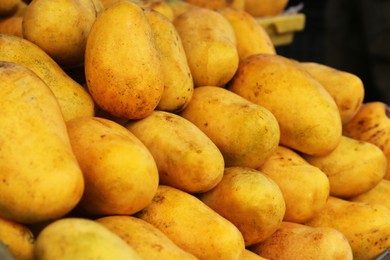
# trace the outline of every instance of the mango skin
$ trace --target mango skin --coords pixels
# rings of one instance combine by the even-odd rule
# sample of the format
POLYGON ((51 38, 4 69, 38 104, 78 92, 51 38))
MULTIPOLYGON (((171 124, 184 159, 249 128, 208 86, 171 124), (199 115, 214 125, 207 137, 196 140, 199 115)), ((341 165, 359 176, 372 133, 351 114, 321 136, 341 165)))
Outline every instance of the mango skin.
POLYGON ((156 47, 159 52, 164 80, 164 90, 156 109, 170 112, 177 113, 184 109, 190 101, 193 93, 194 85, 192 75, 188 65, 186 55, 180 38, 172 22, 159 12, 149 9, 145 9, 144 12, 153 32, 156 44, 156 47))
POLYGON ((4 243, 4 245, 8 248, 12 255, 15 259, 26 260, 33 260, 33 253, 35 238, 33 234, 29 228, 25 225, 12 221, 5 219, 0 217, 0 242, 4 243))
POLYGON ((314 227, 330 227, 338 230, 343 233, 350 243, 353 253, 353 259, 359 260, 366 259, 374 259, 390 247, 390 221, 390 210, 384 206, 376 204, 371 204, 359 202, 354 202, 331 196, 330 196, 325 206, 320 213, 304 224, 314 227))
POLYGON ((200 259, 223 259, 227 260, 234 259, 241 259, 242 253, 245 247, 244 240, 239 230, 232 223, 221 216, 193 195, 172 187, 164 185, 160 185, 152 203, 135 215, 157 227, 175 243, 180 247, 194 255, 200 259))
POLYGON ((280 226, 280 228, 276 231, 265 241, 250 247, 250 250, 267 258, 272 259, 311 259, 326 260, 330 259, 345 260, 353 260, 353 253, 350 245, 346 237, 341 232, 336 229, 327 227, 313 227, 293 222, 283 221, 280 226))
POLYGON ((22 38, 23 37, 22 28, 23 17, 19 16, 10 16, 12 17, 8 17, 1 19, 0 20, 0 33, 3 34, 7 34, 17 36, 22 38))
POLYGON ((140 6, 146 10, 148 8, 158 12, 159 13, 165 16, 168 20, 172 22, 174 18, 174 15, 173 10, 167 1, 163 0, 142 0, 140 1, 139 2, 140 6))
POLYGON ((144 143, 153 156, 158 168, 160 184, 168 185, 190 193, 195 193, 204 192, 213 188, 219 183, 223 176, 225 163, 222 154, 216 145, 211 141, 209 137, 193 124, 184 118, 172 113, 164 111, 155 111, 146 118, 132 122, 126 123, 126 128, 130 130, 136 137, 144 143))
POLYGON ((281 190, 277 184, 263 172, 248 168, 238 167, 227 167, 225 171, 222 179, 215 188, 198 196, 203 202, 214 210, 219 214, 233 223, 240 231, 244 238, 246 247, 266 240, 272 233, 276 231, 283 219, 286 209, 286 205, 281 190))
POLYGON ((384 153, 388 161, 387 167, 386 174, 383 178, 390 180, 390 144, 388 140, 390 136, 390 107, 386 104, 382 102, 365 102, 360 108, 354 117, 347 123, 343 125, 343 134, 348 137, 363 141, 369 142, 373 144, 378 146, 384 153))
POLYGON ((92 98, 84 88, 65 73, 64 71, 52 58, 36 45, 27 40, 17 36, 0 34, 0 39, 0 60, 10 62, 18 63, 30 69, 46 83, 54 94, 58 101, 64 118, 66 120, 81 116, 90 116, 94 115, 95 104, 92 98))
POLYGON ((92 0, 80 0, 76 1, 60 0, 55 1, 47 0, 35 0, 28 5, 23 16, 23 37, 37 45, 43 50, 59 64, 63 67, 81 66, 84 60, 85 45, 90 30, 96 18, 99 13, 92 0))
POLYGON ((328 66, 320 63, 312 62, 301 62, 304 68, 317 80, 321 83, 324 88, 328 91, 335 101, 338 107, 343 124, 349 122, 357 112, 361 106, 363 102, 365 92, 363 82, 357 75, 328 66))
POLYGON ((267 260, 266 258, 262 257, 259 255, 253 252, 248 249, 245 249, 243 253, 242 260, 267 260))
POLYGON ((312 165, 319 168, 327 175, 330 185, 330 194, 337 197, 344 198, 349 198, 367 192, 373 188, 382 180, 386 173, 387 165, 387 158, 379 147, 368 142, 361 141, 344 136, 342 136, 340 143, 332 152, 324 156, 313 156, 303 155, 304 158, 312 165))
POLYGON ((384 206, 390 209, 390 180, 384 179, 382 179, 375 187, 366 192, 353 197, 348 199, 348 200, 356 202, 363 202, 373 204, 379 204, 384 206))
POLYGON ((323 155, 328 153, 334 149, 340 141, 342 133, 342 124, 338 108, 334 100, 321 84, 316 80, 306 71, 301 66, 298 62, 279 55, 265 54, 254 54, 241 61, 238 69, 235 75, 229 84, 228 89, 254 103, 262 106, 271 111, 278 121, 280 128, 280 144, 309 155, 323 155))
POLYGON ((236 166, 254 168, 259 167, 273 151, 277 148, 280 138, 280 132, 279 125, 275 117, 268 109, 249 101, 234 93, 226 89, 214 86, 196 87, 191 101, 188 105, 180 114, 180 115, 193 123, 205 133, 213 141, 223 154, 226 167, 236 166))
POLYGON ((116 117, 130 119, 141 119, 150 114, 158 104, 164 91, 164 81, 159 54, 156 48, 152 30, 143 11, 140 6, 129 1, 120 1, 106 9, 94 22, 87 40, 84 65, 88 90, 99 107, 116 117))
POLYGON ((88 216, 95 216, 124 214, 130 215, 140 210, 150 203, 157 189, 159 178, 157 166, 153 157, 145 145, 134 135, 124 127, 110 120, 97 117, 80 117, 67 122, 68 135, 75 155, 83 172, 85 183, 85 190, 81 199, 77 206, 79 212, 88 216))
POLYGON ((234 8, 223 8, 218 10, 230 23, 234 31, 237 45, 237 49, 239 56, 240 60, 241 60, 253 54, 263 53, 270 54, 276 54, 276 50, 274 45, 270 37, 263 27, 261 26, 255 18, 248 13, 246 11, 234 8))
POLYGON ((303 223, 322 211, 330 194, 330 186, 328 177, 323 171, 307 162, 302 156, 293 150, 283 146, 278 146, 274 153, 268 157, 264 164, 258 169, 271 178, 280 188, 286 204, 286 211, 283 220, 298 223, 303 223))
POLYGON ((74 217, 70 217, 57 220, 49 224, 39 233, 34 246, 34 259, 41 260, 57 259, 61 260, 82 259, 97 259, 140 260, 141 258, 134 249, 118 236, 101 224, 93 220, 89 219, 74 217))
POLYGON ((66 127, 59 105, 52 91, 37 75, 27 68, 19 64, 6 62, 0 62, 0 76, 2 80, 0 84, 0 108, 2 115, 0 122, 0 141, 1 145, 0 160, 0 191, 0 216, 22 224, 31 224, 59 218, 71 211, 78 203, 84 191, 84 179, 79 165, 73 153, 66 127))
POLYGON ((197 258, 188 252, 185 251, 179 247, 161 231, 151 224, 141 219, 131 216, 108 216, 96 219, 98 223, 102 224, 107 228, 118 235, 124 240, 144 259, 176 260, 196 260, 197 258))
POLYGON ((172 21, 181 39, 186 55, 193 79, 195 87, 202 86, 224 86, 233 76, 238 66, 239 61, 239 57, 236 46, 236 39, 233 29, 230 24, 224 16, 216 11, 204 8, 192 8, 178 16, 172 21))

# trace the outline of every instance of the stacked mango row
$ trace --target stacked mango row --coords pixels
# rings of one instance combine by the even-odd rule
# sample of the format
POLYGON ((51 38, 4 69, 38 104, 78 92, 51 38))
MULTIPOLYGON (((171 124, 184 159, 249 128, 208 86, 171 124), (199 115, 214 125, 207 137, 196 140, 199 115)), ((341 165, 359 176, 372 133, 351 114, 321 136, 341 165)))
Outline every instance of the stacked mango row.
MULTIPOLYGON (((374 259, 390 248, 390 128, 387 105, 380 102, 364 103, 364 85, 358 76, 319 63, 294 60, 278 54, 269 36, 257 21, 256 1, 110 0, 34 0, 28 4, 14 0, 3 0, 0 8, 8 11, 1 11, 0 36, 0 243, 13 259, 310 259, 374 259), (14 27, 2 24, 11 19, 17 20, 14 27)), ((273 15, 279 14, 285 5, 285 1, 273 15)))

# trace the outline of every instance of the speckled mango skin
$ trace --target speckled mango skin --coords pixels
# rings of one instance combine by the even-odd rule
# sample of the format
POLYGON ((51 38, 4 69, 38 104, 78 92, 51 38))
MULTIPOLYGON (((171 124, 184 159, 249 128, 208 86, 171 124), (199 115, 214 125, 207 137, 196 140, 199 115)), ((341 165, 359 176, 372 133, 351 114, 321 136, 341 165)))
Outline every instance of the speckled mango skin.
POLYGON ((363 102, 365 92, 363 82, 358 76, 348 72, 339 70, 320 63, 312 62, 301 62, 303 68, 307 70, 315 79, 319 81, 324 88, 328 91, 335 101, 338 107, 343 124, 348 123, 358 111, 363 102))
POLYGON ((152 203, 136 214, 136 216, 154 225, 172 240, 177 245, 200 259, 212 259, 237 260, 241 259, 243 251, 245 247, 243 237, 237 227, 207 206, 195 196, 175 188, 164 185, 160 185, 154 198, 152 203))
POLYGON ((187 58, 188 63, 193 77, 195 87, 202 86, 224 86, 233 76, 237 68, 239 61, 239 57, 236 45, 236 40, 233 28, 225 17, 221 14, 212 10, 204 8, 193 8, 178 16, 172 21, 181 39, 187 58))
POLYGON ((280 144, 309 155, 323 155, 328 153, 334 149, 340 141, 342 133, 342 123, 337 105, 334 100, 321 84, 316 80, 296 61, 279 55, 265 54, 254 54, 242 60, 235 75, 229 84, 228 89, 254 103, 264 107, 273 113, 279 123, 280 129, 280 144))
POLYGON ((277 148, 280 138, 280 132, 279 125, 275 117, 269 110, 246 99, 226 89, 213 86, 196 87, 191 101, 188 105, 180 114, 180 115, 193 123, 199 128, 215 143, 222 153, 227 167, 234 166, 256 168, 260 166, 273 151, 277 148))
POLYGON ((330 227, 338 230, 345 235, 351 246, 353 253, 353 259, 359 260, 368 259, 374 259, 390 247, 390 210, 383 205, 358 202, 354 202, 331 196, 330 196, 325 206, 321 212, 304 224, 314 227, 330 227))
POLYGON ((0 60, 4 61, 17 63, 27 67, 31 70, 47 84, 57 99, 61 108, 62 113, 65 120, 69 120, 76 117, 83 116, 90 116, 94 115, 95 104, 92 98, 84 88, 64 72, 64 71, 51 57, 36 45, 29 41, 17 36, 0 34, 0 60))
POLYGON ((375 101, 371 102, 364 103, 353 118, 347 124, 343 125, 343 133, 344 135, 355 139, 369 142, 378 146, 384 153, 387 159, 387 167, 386 174, 383 178, 390 180, 390 144, 389 140, 390 136, 390 108, 386 104, 382 102, 375 101))
POLYGON ((156 48, 154 36, 151 28, 143 11, 140 6, 129 1, 120 1, 106 9, 96 20, 91 29, 87 42, 84 62, 87 86, 90 93, 97 105, 109 113, 119 118, 134 119, 144 118, 154 110, 160 101, 164 88, 164 83, 159 54, 156 48))

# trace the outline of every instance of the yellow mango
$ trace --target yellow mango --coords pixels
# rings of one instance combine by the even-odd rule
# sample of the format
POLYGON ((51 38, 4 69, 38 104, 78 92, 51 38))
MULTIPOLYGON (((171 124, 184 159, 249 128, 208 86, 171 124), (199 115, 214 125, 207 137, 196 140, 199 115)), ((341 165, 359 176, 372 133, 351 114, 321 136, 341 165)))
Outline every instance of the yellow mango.
POLYGON ((263 27, 261 26, 255 18, 245 11, 233 8, 223 8, 218 11, 229 21, 234 31, 236 40, 238 54, 240 59, 241 60, 253 54, 263 53, 270 54, 276 54, 276 50, 274 45, 270 37, 263 27))
POLYGON ((390 180, 390 142, 388 142, 390 135, 390 109, 388 105, 383 102, 374 101, 372 102, 368 102, 363 104, 351 121, 343 125, 343 135, 359 140, 368 142, 377 145, 384 153, 388 161, 386 173, 387 174, 383 177, 390 180))
POLYGON ((35 239, 30 229, 26 226, 16 222, 5 219, 0 217, 0 241, 8 248, 14 259, 23 260, 34 260, 33 252, 35 239))
POLYGON ((84 189, 84 181, 82 173, 71 147, 64 120, 58 102, 49 88, 39 77, 26 67, 14 63, 0 62, 0 110, 2 114, 0 121, 0 141, 1 145, 0 156, 0 180, 0 216, 19 223, 26 224, 35 223, 58 218, 63 216, 73 209, 80 199, 84 189))
POLYGON ((316 79, 321 83, 324 88, 328 91, 335 101, 338 107, 343 124, 349 122, 357 112, 363 103, 364 95, 364 86, 362 80, 357 75, 322 64, 314 62, 301 62, 305 70, 306 70, 316 79))
POLYGON ((295 259, 306 259, 327 260, 331 259, 340 260, 353 260, 353 255, 351 247, 346 237, 341 232, 336 229, 327 227, 312 227, 305 225, 292 222, 283 221, 281 224, 279 229, 275 232, 266 240, 251 247, 249 249, 258 254, 270 259, 288 260, 295 259))
POLYGON ((332 196, 330 196, 323 210, 305 224, 314 227, 328 227, 336 229, 343 233, 350 243, 353 253, 353 260, 374 259, 390 247, 390 210, 382 205, 348 201, 343 199, 332 196))
POLYGON ((140 4, 141 7, 145 9, 149 8, 158 12, 166 17, 169 21, 173 21, 174 17, 174 14, 172 9, 170 5, 164 0, 141 0, 139 4, 140 4))
POLYGON ((196 260, 197 258, 188 252, 185 251, 179 247, 177 245, 155 226, 141 219, 131 216, 108 216, 106 217, 98 218, 96 221, 115 233, 128 243, 140 256, 143 259, 175 260, 196 260))
POLYGON ((289 1, 287 0, 244 0, 244 10, 251 14, 252 16, 257 17, 277 16, 277 15, 281 14, 284 9, 287 5, 289 1))
POLYGON ((164 90, 161 98, 157 106, 157 109, 176 113, 184 109, 192 97, 194 86, 192 76, 187 61, 186 55, 180 38, 172 22, 158 12, 147 8, 144 12, 151 27, 154 35, 157 50, 159 51, 164 79, 164 90))
POLYGON ((151 204, 136 214, 136 216, 155 226, 173 241, 173 242, 186 251, 201 259, 221 259, 225 260, 234 259, 241 259, 242 254, 245 247, 243 237, 237 227, 207 206, 195 196, 175 188, 161 184, 151 204))
POLYGON ((31 70, 44 81, 54 94, 58 101, 64 118, 66 120, 81 116, 90 116, 94 115, 94 103, 91 97, 85 89, 79 84, 66 74, 62 68, 46 53, 36 45, 29 41, 20 37, 9 35, 4 35, 0 34, 0 60, 21 64, 31 70))
POLYGON ((111 215, 122 214, 130 215, 140 210, 150 203, 157 189, 159 178, 156 164, 150 152, 140 140, 124 127, 110 120, 96 117, 82 117, 67 121, 67 127, 70 141, 75 155, 83 172, 85 183, 85 190, 82 198, 78 205, 77 209, 81 212, 90 215, 111 215))
POLYGON ((248 249, 245 249, 243 253, 242 260, 265 260, 267 259, 253 252, 248 249))
POLYGON ((135 250, 116 234, 101 224, 93 220, 89 219, 71 217, 69 218, 63 218, 55 221, 46 226, 40 233, 37 238, 34 247, 34 259, 39 260, 50 260, 54 259, 63 260, 86 259, 117 260, 138 260, 142 259, 135 250))
POLYGON ((156 108, 162 96, 164 88, 164 83, 160 60, 151 27, 143 11, 139 5, 125 0, 111 6, 98 16, 93 25, 87 40, 84 66, 88 90, 98 106, 115 116, 130 119, 139 119, 147 116, 156 108))
POLYGON ((279 126, 277 120, 271 112, 265 108, 249 101, 234 93, 223 88, 212 86, 196 87, 190 103, 180 114, 180 115, 193 123, 199 128, 213 141, 223 154, 226 167, 237 166, 253 168, 259 167, 276 148, 279 144, 280 134, 279 126))
POLYGON ((88 35, 93 23, 99 14, 98 10, 95 6, 93 0, 58 0, 54 1, 50 0, 33 0, 27 7, 24 13, 23 20, 23 37, 37 45, 59 64, 63 67, 69 67, 78 66, 82 64, 84 60, 85 47, 88 35))
POLYGON ((274 153, 268 158, 262 166, 257 169, 261 171, 271 178, 280 188, 286 205, 286 211, 283 220, 298 223, 302 223, 308 220, 321 211, 325 204, 330 193, 330 185, 326 174, 318 168, 310 164, 294 151, 286 147, 278 146, 274 153))
POLYGON ((384 206, 390 209, 390 180, 384 179, 382 179, 376 186, 369 190, 363 193, 353 197, 349 198, 350 201, 359 202, 363 202, 373 204, 379 204, 384 206))
POLYGON ((172 21, 178 16, 183 13, 191 9, 192 8, 199 8, 199 7, 190 3, 180 0, 163 0, 171 7, 173 14, 173 19, 172 21))
POLYGON ((211 189, 217 185, 222 178, 224 171, 224 159, 221 153, 214 143, 197 127, 189 121, 175 114, 163 111, 155 111, 146 118, 127 123, 126 127, 148 148, 156 162, 158 168, 160 183, 168 185, 190 193, 194 193, 203 192, 211 189))
POLYGON ((173 22, 182 42, 194 82, 194 86, 224 86, 233 76, 238 66, 239 58, 236 46, 236 39, 233 29, 230 24, 224 16, 216 11, 204 8, 192 8, 176 17, 173 22))
POLYGON ((387 160, 384 154, 380 148, 368 142, 361 141, 344 136, 342 136, 340 143, 333 151, 326 155, 322 156, 315 156, 303 155, 304 158, 312 165, 322 170, 328 176, 330 187, 330 194, 337 197, 346 198, 353 197, 368 191, 373 188, 382 180, 386 173, 387 165, 387 160))
POLYGON ((250 168, 234 167, 229 167, 225 169, 223 178, 214 189, 203 193, 198 196, 203 202, 232 223, 238 228, 244 237, 245 245, 248 246, 264 241, 276 231, 283 219, 285 213, 286 207, 282 192, 277 184, 270 178, 262 172, 250 168))
POLYGON ((23 37, 22 28, 23 17, 19 16, 13 16, 1 19, 0 20, 0 34, 7 34, 16 36, 21 37, 23 37))
POLYGON ((280 144, 309 155, 324 155, 335 149, 340 141, 342 133, 342 124, 338 108, 334 100, 321 84, 310 75, 298 62, 279 55, 265 54, 254 54, 241 61, 238 70, 229 85, 229 90, 271 111, 278 121, 280 128, 280 144))

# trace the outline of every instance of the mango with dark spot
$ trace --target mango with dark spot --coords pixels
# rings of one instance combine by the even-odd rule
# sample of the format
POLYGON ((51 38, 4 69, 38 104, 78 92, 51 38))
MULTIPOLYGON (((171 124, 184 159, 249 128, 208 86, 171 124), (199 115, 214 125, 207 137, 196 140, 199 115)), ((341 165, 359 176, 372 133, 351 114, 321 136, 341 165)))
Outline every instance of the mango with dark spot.
POLYGON ((225 164, 224 159, 219 149, 211 140, 208 136, 192 123, 179 115, 164 111, 154 111, 151 115, 143 119, 128 123, 126 126, 137 138, 143 142, 152 154, 156 162, 159 172, 161 184, 169 185, 190 193, 196 193, 208 191, 216 186, 222 178, 225 164))
POLYGON ((340 143, 333 151, 326 155, 322 156, 316 156, 302 155, 309 163, 323 171, 328 177, 330 184, 330 193, 331 195, 343 198, 349 198, 366 192, 373 188, 382 180, 386 173, 387 165, 387 158, 381 149, 377 146, 371 143, 344 136, 342 136, 340 143))
POLYGON ((352 248, 354 260, 373 259, 382 253, 390 247, 390 210, 384 206, 380 205, 361 202, 353 202, 332 196, 331 195, 322 211, 304 224, 314 227, 328 227, 336 229, 343 233, 348 240, 352 248))
POLYGON ((338 107, 343 124, 348 123, 359 110, 363 102, 365 92, 363 82, 357 75, 322 64, 314 62, 300 62, 303 66, 314 78, 318 80, 334 99, 338 107))
POLYGON ((106 9, 96 20, 92 27, 87 41, 84 66, 88 90, 99 107, 116 117, 130 119, 138 119, 146 117, 157 107, 164 90, 164 81, 161 66, 161 62, 152 30, 142 8, 138 5, 129 1, 122 1, 106 9))
POLYGON ((334 149, 340 141, 342 133, 342 123, 338 107, 332 97, 321 84, 306 71, 299 62, 279 55, 267 54, 254 54, 242 60, 236 73, 229 85, 228 89, 254 103, 264 107, 273 113, 279 123, 280 129, 280 143, 283 145, 303 153, 311 155, 323 155, 328 153, 334 149))
POLYGON ((222 153, 227 167, 235 166, 255 168, 260 167, 278 146, 280 138, 280 132, 279 125, 274 115, 269 110, 246 99, 224 88, 212 86, 196 87, 190 103, 180 114, 180 115, 193 123, 205 133, 216 145, 222 153))
POLYGON ((213 210, 196 197, 188 193, 172 187, 164 185, 160 185, 156 194, 159 199, 154 201, 138 213, 135 216, 155 226, 171 239, 177 245, 201 260, 215 259, 216 260, 240 260, 245 247, 243 236, 236 226, 213 210))
POLYGON ((388 161, 386 175, 383 177, 386 179, 390 179, 390 162, 389 164, 390 156, 390 109, 385 103, 377 101, 376 102, 368 102, 363 104, 351 121, 344 125, 343 126, 343 134, 349 137, 359 140, 365 141, 374 144, 380 148, 384 153, 388 161))
POLYGON ((156 191, 159 179, 157 167, 153 157, 149 151, 141 141, 123 126, 108 119, 93 117, 78 117, 67 122, 68 135, 75 155, 83 172, 86 188, 82 198, 76 208, 79 214, 90 216, 101 216, 119 214, 133 214, 141 209, 150 203, 156 191))
POLYGON ((145 9, 144 12, 153 32, 156 43, 156 49, 158 50, 160 57, 162 69, 164 85, 164 90, 156 109, 171 112, 177 113, 184 109, 190 101, 193 93, 194 85, 192 75, 188 65, 186 56, 182 42, 172 22, 164 16, 156 11, 149 9, 145 9))
POLYGON ((233 76, 237 68, 239 60, 238 52, 236 46, 236 38, 232 27, 225 17, 219 12, 204 8, 193 8, 176 17, 173 22, 182 42, 186 55, 188 63, 194 82, 194 86, 224 86, 233 76))
POLYGON ((94 101, 84 87, 71 78, 50 56, 35 44, 23 38, 12 35, 0 34, 0 60, 10 62, 18 63, 30 69, 40 78, 44 81, 54 94, 58 101, 63 115, 66 120, 81 116, 90 116, 94 115, 94 101))

